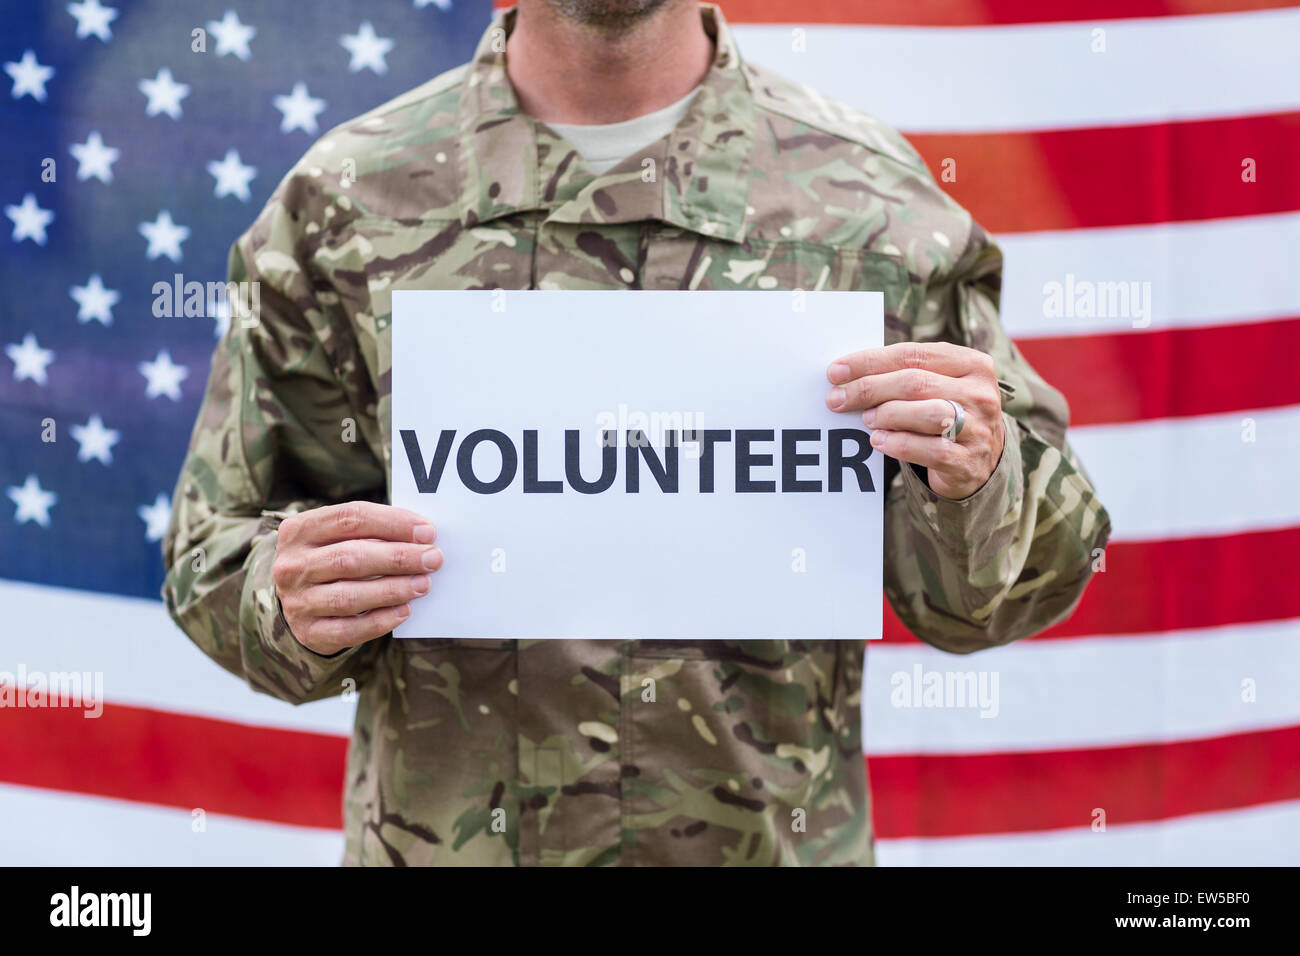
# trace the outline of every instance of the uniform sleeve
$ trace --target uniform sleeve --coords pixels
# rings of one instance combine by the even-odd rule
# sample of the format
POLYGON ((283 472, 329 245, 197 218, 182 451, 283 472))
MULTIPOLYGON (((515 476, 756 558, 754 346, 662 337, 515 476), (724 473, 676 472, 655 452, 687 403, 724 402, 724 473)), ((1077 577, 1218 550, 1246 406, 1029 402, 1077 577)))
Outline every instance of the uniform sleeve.
POLYGON ((929 278, 920 307, 928 315, 920 338, 939 338, 985 351, 993 356, 1002 390, 1006 441, 1000 461, 987 483, 967 499, 949 500, 930 490, 924 469, 903 465, 890 488, 886 508, 886 594, 899 617, 916 636, 943 650, 961 654, 1007 643, 1034 634, 1067 617, 1078 603, 1110 531, 1110 521, 1085 470, 1067 443, 1068 408, 1064 398, 1030 367, 1002 328, 998 317, 1002 259, 1000 251, 974 224, 965 250, 950 268, 929 278))
POLYGON ((320 302, 330 297, 308 273, 293 224, 296 217, 285 210, 283 185, 256 223, 232 249, 229 275, 248 307, 235 310, 228 333, 214 354, 206 392, 174 495, 170 526, 163 545, 167 573, 162 594, 172 618, 203 652, 262 692, 296 703, 339 694, 349 677, 359 685, 372 671, 380 640, 324 658, 299 644, 285 622, 272 579, 277 525, 288 514, 346 500, 385 500, 385 475, 372 447, 355 437, 361 413, 342 381, 337 360, 322 344, 320 302))

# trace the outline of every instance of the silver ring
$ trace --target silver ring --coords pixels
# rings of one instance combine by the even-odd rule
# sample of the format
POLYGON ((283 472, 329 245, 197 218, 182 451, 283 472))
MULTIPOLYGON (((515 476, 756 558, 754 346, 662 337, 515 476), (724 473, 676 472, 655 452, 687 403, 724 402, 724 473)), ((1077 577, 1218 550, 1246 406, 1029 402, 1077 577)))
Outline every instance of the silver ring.
POLYGON ((943 430, 942 437, 950 441, 956 442, 964 426, 965 420, 965 414, 964 409, 958 402, 948 399, 944 399, 953 407, 954 417, 952 424, 943 430))

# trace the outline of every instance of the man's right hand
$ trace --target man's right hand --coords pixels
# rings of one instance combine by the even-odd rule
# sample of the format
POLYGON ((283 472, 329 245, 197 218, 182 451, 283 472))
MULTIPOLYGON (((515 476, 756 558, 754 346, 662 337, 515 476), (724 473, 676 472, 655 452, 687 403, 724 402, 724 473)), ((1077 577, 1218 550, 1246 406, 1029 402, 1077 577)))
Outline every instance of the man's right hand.
POLYGON ((410 615, 409 601, 429 593, 431 573, 442 567, 443 555, 433 543, 437 534, 433 525, 423 517, 400 508, 368 502, 351 502, 302 512, 285 519, 279 526, 273 577, 284 615, 296 639, 306 648, 326 656, 385 635, 410 615))

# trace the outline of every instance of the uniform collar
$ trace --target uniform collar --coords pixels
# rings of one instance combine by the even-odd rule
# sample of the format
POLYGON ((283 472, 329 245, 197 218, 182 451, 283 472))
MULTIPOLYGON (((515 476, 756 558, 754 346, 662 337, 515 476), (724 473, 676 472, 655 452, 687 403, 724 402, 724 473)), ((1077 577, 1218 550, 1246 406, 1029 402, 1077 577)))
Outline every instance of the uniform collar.
POLYGON ((530 210, 547 210, 547 221, 563 223, 618 223, 655 220, 716 238, 740 242, 744 233, 750 157, 755 136, 754 107, 734 41, 718 7, 701 3, 702 22, 715 44, 715 59, 685 117, 669 135, 624 160, 603 175, 595 176, 567 140, 521 111, 505 70, 505 41, 515 22, 514 8, 499 13, 485 33, 466 72, 458 118, 460 142, 461 215, 467 226, 530 210))

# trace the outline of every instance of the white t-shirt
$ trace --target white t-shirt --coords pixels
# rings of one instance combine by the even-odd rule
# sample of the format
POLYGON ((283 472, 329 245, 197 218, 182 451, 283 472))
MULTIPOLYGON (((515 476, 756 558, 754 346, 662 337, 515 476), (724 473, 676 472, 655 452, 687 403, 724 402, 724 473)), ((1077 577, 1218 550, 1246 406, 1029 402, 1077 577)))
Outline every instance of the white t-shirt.
POLYGON ((660 110, 629 120, 610 124, 592 125, 578 125, 550 123, 546 124, 574 146, 590 167, 599 175, 609 170, 623 159, 668 134, 684 117, 692 100, 698 91, 698 87, 681 99, 660 110))

